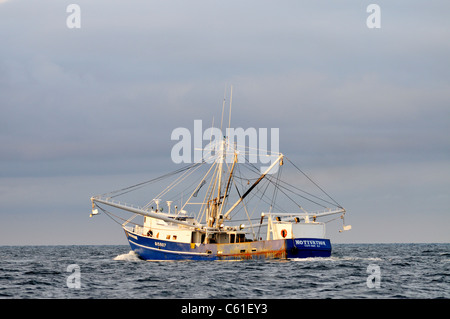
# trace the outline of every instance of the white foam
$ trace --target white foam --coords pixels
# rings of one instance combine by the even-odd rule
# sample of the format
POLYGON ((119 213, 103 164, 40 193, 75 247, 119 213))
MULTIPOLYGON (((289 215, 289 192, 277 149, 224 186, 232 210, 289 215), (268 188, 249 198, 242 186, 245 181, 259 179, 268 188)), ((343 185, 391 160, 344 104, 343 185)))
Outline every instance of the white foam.
POLYGON ((334 262, 345 261, 357 261, 361 260, 374 261, 382 261, 382 259, 381 258, 373 257, 356 257, 345 256, 341 257, 316 257, 298 258, 294 258, 289 260, 295 261, 308 262, 312 262, 316 261, 319 262, 330 261, 334 262))
POLYGON ((134 262, 137 261, 141 261, 138 256, 134 251, 130 251, 126 254, 122 254, 117 256, 112 260, 121 261, 130 261, 134 262))

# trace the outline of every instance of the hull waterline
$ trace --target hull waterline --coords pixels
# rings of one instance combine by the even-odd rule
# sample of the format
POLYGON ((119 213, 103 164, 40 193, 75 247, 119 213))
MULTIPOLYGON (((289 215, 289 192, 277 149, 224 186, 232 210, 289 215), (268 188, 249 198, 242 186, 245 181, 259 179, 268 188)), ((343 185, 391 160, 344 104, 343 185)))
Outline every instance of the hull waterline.
POLYGON ((234 260, 257 259, 288 259, 318 257, 330 257, 331 253, 331 244, 329 239, 319 238, 303 238, 251 241, 247 241, 239 243, 218 244, 216 243, 205 244, 191 243, 182 243, 145 236, 124 229, 131 248, 141 259, 146 260, 234 260))

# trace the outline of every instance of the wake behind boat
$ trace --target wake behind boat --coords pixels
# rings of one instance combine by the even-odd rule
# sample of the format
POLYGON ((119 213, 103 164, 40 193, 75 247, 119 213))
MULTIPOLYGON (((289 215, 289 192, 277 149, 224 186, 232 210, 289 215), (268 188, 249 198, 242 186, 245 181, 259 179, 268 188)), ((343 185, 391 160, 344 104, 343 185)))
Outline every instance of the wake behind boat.
POLYGON ((131 248, 143 260, 178 260, 183 259, 200 260, 284 259, 314 257, 330 257, 332 249, 330 239, 326 238, 326 225, 330 220, 319 223, 318 218, 335 215, 343 221, 343 230, 348 230, 352 227, 344 223, 345 209, 340 205, 282 153, 258 149, 237 144, 234 137, 227 134, 210 142, 201 160, 154 179, 104 194, 91 197, 92 205, 92 217, 102 211, 122 226, 131 248), (155 194, 152 200, 141 206, 128 204, 118 200, 118 196, 126 196, 139 191, 144 192, 143 197, 149 198, 149 192, 155 194), (258 167, 250 160, 255 152, 263 154, 270 160, 270 165, 258 167), (167 185, 158 194, 155 190, 155 183, 167 185), (322 196, 316 195, 313 191, 304 189, 307 184, 322 196), (132 213, 131 217, 122 217, 120 213, 132 213), (105 205, 115 209, 116 213, 106 209, 105 205), (310 210, 308 206, 315 206, 319 210, 310 210), (136 222, 137 216, 142 220, 136 222), (285 170, 288 163, 290 168, 285 170))

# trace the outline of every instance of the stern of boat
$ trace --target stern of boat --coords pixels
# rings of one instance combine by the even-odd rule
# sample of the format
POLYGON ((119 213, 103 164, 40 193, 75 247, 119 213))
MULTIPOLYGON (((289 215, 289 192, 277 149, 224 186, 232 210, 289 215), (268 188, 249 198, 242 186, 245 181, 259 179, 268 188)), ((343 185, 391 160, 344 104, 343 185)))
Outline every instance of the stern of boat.
POLYGON ((286 244, 287 256, 288 259, 303 258, 324 257, 330 257, 332 249, 330 240, 322 238, 297 238, 286 240, 286 244))

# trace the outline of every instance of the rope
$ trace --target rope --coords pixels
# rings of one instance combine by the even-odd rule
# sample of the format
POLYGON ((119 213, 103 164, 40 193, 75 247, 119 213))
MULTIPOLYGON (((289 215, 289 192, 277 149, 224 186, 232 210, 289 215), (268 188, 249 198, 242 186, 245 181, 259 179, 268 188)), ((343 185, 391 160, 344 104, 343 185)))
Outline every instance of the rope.
MULTIPOLYGON (((96 203, 96 207, 97 207, 103 212, 116 223, 121 226, 122 226, 122 223, 120 223, 115 219, 111 216, 117 217, 115 218, 125 221, 127 221, 127 219, 125 219, 113 214, 105 209, 101 207, 97 204, 96 203)), ((139 225, 137 224, 130 221, 130 223, 134 224, 135 225, 139 225)))
POLYGON ((130 186, 103 194, 100 196, 113 195, 107 197, 112 198, 131 192, 151 183, 156 182, 169 177, 180 173, 190 169, 195 166, 203 163, 194 163, 163 175, 150 180, 146 181, 130 186))
POLYGON ((318 188, 340 208, 344 208, 335 200, 327 193, 305 173, 292 162, 289 158, 285 157, 294 167, 298 170, 311 182, 318 188))

